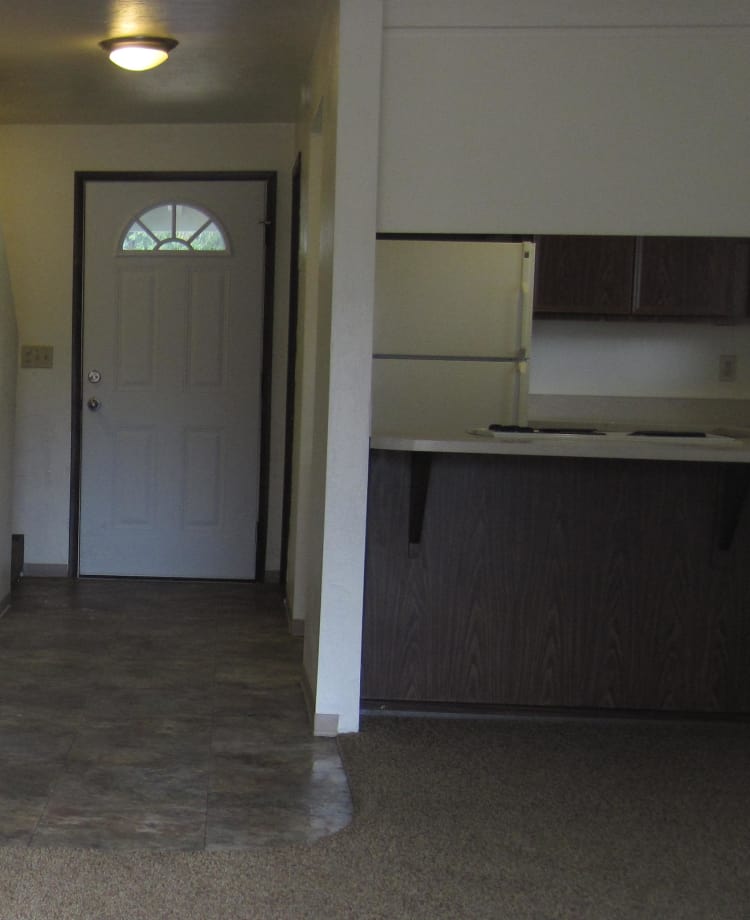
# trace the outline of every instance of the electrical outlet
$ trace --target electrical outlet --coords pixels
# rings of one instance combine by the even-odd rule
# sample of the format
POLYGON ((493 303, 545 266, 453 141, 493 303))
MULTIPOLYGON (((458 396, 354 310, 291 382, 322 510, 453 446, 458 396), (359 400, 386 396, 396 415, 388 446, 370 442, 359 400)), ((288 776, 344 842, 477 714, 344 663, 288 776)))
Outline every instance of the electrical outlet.
POLYGON ((719 355, 719 363, 718 378, 719 382, 732 383, 736 382, 737 372, 737 354, 719 355))
POLYGON ((43 368, 48 369, 53 367, 53 362, 54 350, 53 346, 35 345, 21 345, 21 368, 43 368))

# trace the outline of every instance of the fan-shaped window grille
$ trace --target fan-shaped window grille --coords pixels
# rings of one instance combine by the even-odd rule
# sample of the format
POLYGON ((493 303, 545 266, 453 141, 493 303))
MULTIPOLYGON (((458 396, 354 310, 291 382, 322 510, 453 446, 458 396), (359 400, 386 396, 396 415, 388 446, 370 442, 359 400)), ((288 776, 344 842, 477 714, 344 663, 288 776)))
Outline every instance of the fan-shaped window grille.
POLYGON ((132 252, 227 252, 229 248, 226 235, 215 218, 206 212, 194 206, 176 202, 156 206, 140 214, 127 229, 122 240, 121 251, 132 252))

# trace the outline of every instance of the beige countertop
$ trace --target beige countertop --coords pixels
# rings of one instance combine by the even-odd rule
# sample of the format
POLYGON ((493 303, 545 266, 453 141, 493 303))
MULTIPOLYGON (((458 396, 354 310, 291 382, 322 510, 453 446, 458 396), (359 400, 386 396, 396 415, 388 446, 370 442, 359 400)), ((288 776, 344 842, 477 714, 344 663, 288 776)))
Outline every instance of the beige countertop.
POLYGON ((739 429, 717 429, 704 437, 661 437, 630 435, 627 431, 638 430, 639 425, 627 430, 614 431, 608 430, 601 434, 495 433, 485 429, 457 432, 455 436, 434 438, 411 438, 396 434, 381 433, 371 436, 371 449, 423 452, 573 457, 617 459, 738 463, 750 463, 750 431, 739 429))

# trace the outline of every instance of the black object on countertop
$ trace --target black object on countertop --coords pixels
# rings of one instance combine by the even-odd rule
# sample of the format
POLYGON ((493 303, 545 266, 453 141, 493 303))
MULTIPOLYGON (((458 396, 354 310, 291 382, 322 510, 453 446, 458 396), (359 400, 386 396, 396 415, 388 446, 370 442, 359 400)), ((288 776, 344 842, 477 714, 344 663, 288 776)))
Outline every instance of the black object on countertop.
POLYGON ((605 433, 595 428, 567 427, 548 427, 536 428, 528 426, 512 425, 506 425, 495 423, 488 425, 489 430, 506 433, 532 433, 557 434, 603 435, 605 433))
POLYGON ((537 429, 527 426, 523 426, 510 424, 508 425, 493 423, 488 426, 491 431, 515 433, 532 433, 537 429))
POLYGON ((595 428, 560 427, 545 427, 536 430, 542 433, 557 434, 570 434, 593 435, 604 435, 604 432, 595 428))
POLYGON ((643 436, 666 437, 689 437, 704 438, 707 436, 705 432, 687 431, 646 430, 638 430, 629 432, 629 436, 643 436))

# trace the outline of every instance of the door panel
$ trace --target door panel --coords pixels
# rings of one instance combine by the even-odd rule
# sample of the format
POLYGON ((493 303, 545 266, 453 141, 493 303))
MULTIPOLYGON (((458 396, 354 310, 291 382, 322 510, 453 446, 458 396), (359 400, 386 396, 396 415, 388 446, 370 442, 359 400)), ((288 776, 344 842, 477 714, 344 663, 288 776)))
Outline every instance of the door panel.
POLYGON ((114 465, 112 498, 113 518, 113 526, 142 525, 154 525, 154 515, 157 510, 155 499, 157 485, 155 481, 157 432, 152 428, 127 429, 116 431, 114 435, 114 450, 112 454, 112 461, 114 465))
POLYGON ((118 275, 118 288, 114 307, 116 319, 115 360, 114 371, 117 388, 121 390, 131 387, 152 388, 156 381, 156 300, 157 280, 156 271, 137 271, 119 270, 118 275))
POLYGON ((219 527, 221 520, 221 507, 225 484, 223 474, 223 434, 221 430, 189 430, 184 433, 184 443, 182 472, 183 494, 182 501, 184 525, 188 527, 219 527))
POLYGON ((188 311, 186 368, 186 380, 188 388, 213 387, 222 387, 226 380, 227 312, 227 278, 224 272, 204 272, 192 273, 188 311))
POLYGON ((80 574, 245 579, 254 577, 259 498, 261 377, 265 241, 265 182, 95 182, 87 183, 83 323, 83 387, 79 564, 80 574), (120 253, 118 249, 123 230, 140 211, 166 201, 187 201, 219 217, 231 241, 230 253, 184 252, 120 253), (87 379, 91 370, 100 372, 99 383, 87 379), (93 411, 86 405, 93 396, 101 404, 93 411))

